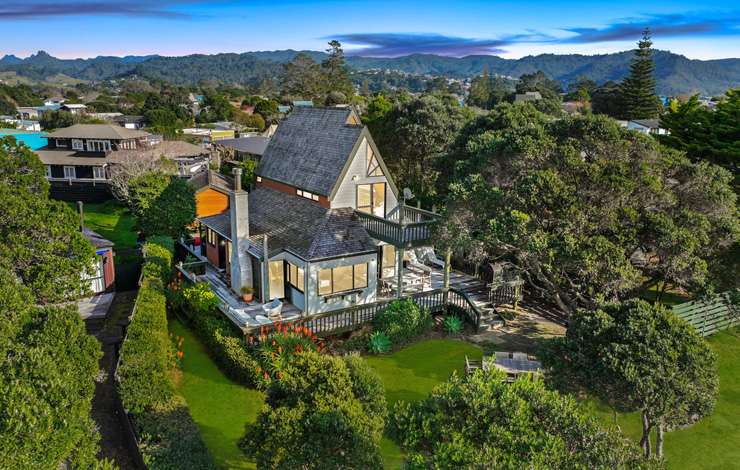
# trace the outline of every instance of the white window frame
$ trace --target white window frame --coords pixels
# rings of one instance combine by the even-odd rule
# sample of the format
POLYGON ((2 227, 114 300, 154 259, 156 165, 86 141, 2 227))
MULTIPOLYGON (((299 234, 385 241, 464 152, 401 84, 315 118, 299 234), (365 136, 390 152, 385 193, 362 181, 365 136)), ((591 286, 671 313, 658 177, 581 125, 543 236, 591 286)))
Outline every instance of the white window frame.
POLYGON ((51 178, 52 176, 52 172, 51 165, 45 165, 46 178, 51 178))
POLYGON ((92 169, 93 175, 93 179, 99 180, 103 180, 106 179, 105 174, 105 168, 102 166, 93 166, 92 169))
POLYGON ((64 174, 64 178, 69 179, 76 179, 76 167, 74 166, 69 166, 65 165, 63 168, 64 174), (71 176, 69 175, 70 171, 71 169, 71 176))
POLYGON ((102 152, 111 151, 111 144, 109 140, 89 139, 86 141, 87 146, 87 150, 91 152, 102 152))
POLYGON ((72 139, 71 144, 73 150, 84 150, 84 141, 80 139, 72 139))
POLYGON ((299 190, 301 189, 296 189, 296 193, 297 195, 307 199, 315 201, 319 201, 319 196, 313 193, 307 191, 299 190))

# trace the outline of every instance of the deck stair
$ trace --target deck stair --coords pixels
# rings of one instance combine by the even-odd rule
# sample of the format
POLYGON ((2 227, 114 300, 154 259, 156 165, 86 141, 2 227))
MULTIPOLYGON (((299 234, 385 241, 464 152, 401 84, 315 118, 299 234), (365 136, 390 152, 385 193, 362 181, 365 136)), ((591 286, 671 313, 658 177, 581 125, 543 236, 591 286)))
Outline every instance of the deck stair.
POLYGON ((488 290, 482 282, 476 279, 472 279, 464 283, 456 283, 455 287, 463 291, 477 308, 481 311, 480 326, 480 331, 488 331, 500 328, 505 324, 489 300, 489 295, 488 290))

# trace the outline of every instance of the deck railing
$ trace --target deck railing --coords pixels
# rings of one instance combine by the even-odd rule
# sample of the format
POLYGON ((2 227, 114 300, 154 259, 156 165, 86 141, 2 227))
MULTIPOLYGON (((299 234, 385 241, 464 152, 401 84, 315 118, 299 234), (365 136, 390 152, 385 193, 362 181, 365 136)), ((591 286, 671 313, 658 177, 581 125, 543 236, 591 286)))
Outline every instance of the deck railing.
POLYGON ((355 212, 359 220, 370 236, 398 247, 405 247, 418 246, 427 243, 432 239, 433 227, 436 221, 436 215, 430 212, 419 209, 404 207, 404 223, 400 223, 398 210, 388 218, 383 218, 360 211, 355 212))
MULTIPOLYGON (((378 313, 388 307, 395 299, 389 299, 371 303, 358 305, 343 309, 300 318, 292 322, 307 327, 316 335, 325 336, 336 334, 352 330, 373 320, 378 313)), ((473 303, 464 292, 456 289, 449 289, 446 293, 443 288, 429 291, 416 293, 404 298, 413 300, 416 304, 432 313, 437 313, 446 310, 448 306, 454 307, 464 314, 466 319, 477 331, 480 325, 481 312, 473 303)), ((245 329, 245 334, 250 335, 263 333, 269 336, 274 330, 275 325, 271 324, 245 329)))

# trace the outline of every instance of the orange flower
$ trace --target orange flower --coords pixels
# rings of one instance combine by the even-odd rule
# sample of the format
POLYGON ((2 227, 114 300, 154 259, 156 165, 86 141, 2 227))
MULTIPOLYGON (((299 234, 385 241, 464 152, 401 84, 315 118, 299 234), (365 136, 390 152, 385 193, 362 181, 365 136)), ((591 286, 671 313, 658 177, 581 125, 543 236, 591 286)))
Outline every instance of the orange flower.
POLYGON ((269 380, 269 374, 266 372, 264 372, 263 376, 265 380, 269 380))
POLYGON ((176 355, 178 359, 182 359, 184 355, 183 351, 178 351, 176 354, 176 355))

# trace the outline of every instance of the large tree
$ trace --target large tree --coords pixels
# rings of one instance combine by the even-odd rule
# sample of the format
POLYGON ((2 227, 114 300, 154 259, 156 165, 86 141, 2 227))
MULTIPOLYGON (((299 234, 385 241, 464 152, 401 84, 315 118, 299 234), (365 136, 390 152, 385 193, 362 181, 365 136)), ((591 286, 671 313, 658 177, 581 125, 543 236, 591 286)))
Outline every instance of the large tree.
POLYGON ((737 240, 740 230, 736 197, 730 186, 731 176, 725 169, 705 163, 691 163, 683 154, 660 146, 654 139, 622 129, 607 117, 575 117, 546 122, 525 107, 501 107, 477 121, 464 131, 468 142, 458 148, 456 181, 451 186, 445 221, 440 228, 440 240, 477 261, 505 259, 520 268, 534 292, 556 301, 565 311, 571 312, 580 306, 594 306, 599 298, 618 299, 641 287, 644 281, 666 283, 691 290, 704 286, 710 269, 724 249, 737 240))
POLYGON ((86 291, 90 284, 82 279, 82 274, 92 269, 95 251, 79 230, 79 218, 67 204, 48 198, 49 185, 46 181, 44 168, 37 156, 24 145, 15 142, 13 137, 0 138, 0 198, 3 202, 0 209, 0 258, 8 262, 15 275, 29 288, 40 302, 56 302, 73 299, 86 291))
POLYGON ((642 38, 638 43, 638 48, 635 52, 635 56, 630 66, 630 72, 621 85, 621 95, 625 112, 625 118, 631 120, 653 118, 657 117, 660 109, 660 102, 655 93, 655 79, 654 75, 655 65, 652 58, 652 43, 649 29, 645 30, 642 38))
MULTIPOLYGON (((336 40, 333 40, 328 43, 329 47, 326 52, 330 55, 322 62, 321 67, 325 76, 326 88, 327 93, 336 92, 343 94, 346 100, 350 98, 354 95, 354 88, 349 78, 349 73, 346 65, 343 51, 340 42, 336 40)), ((335 103, 326 103, 329 104, 337 104, 335 103)))
POLYGON ((176 240, 186 233, 186 227, 194 221, 196 213, 195 193, 193 187, 180 177, 168 175, 167 179, 168 183, 162 190, 150 203, 148 208, 143 211, 139 222, 142 230, 147 236, 158 235, 166 235, 176 240))
POLYGON ((377 376, 360 357, 334 357, 310 351, 297 352, 269 385, 266 398, 267 406, 259 415, 255 424, 249 424, 240 446, 245 453, 256 460, 259 468, 348 469, 382 469, 379 445, 383 430, 386 410, 383 387, 377 376))
POLYGON ((715 110, 711 110, 699 102, 698 96, 693 96, 687 101, 670 110, 661 116, 661 126, 667 129, 671 133, 659 136, 661 142, 674 148, 685 151, 689 157, 695 160, 705 160, 723 166, 734 173, 737 178, 740 171, 740 88, 728 90, 725 97, 718 102, 715 110))
POLYGON ((508 384, 502 372, 494 370, 487 374, 480 371, 463 379, 455 375, 446 383, 439 386, 423 401, 411 403, 398 402, 393 412, 390 427, 392 434, 406 452, 409 468, 418 469, 530 469, 645 469, 660 468, 661 464, 641 458, 638 448, 617 432, 603 430, 596 420, 583 415, 574 399, 546 390, 542 383, 523 378, 508 384))
POLYGON ((643 433, 641 445, 646 456, 651 456, 651 431, 656 430, 656 458, 662 458, 665 431, 692 424, 713 411, 718 384, 715 356, 704 341, 693 328, 660 304, 653 305, 641 300, 632 300, 619 305, 608 305, 594 311, 579 311, 571 320, 565 337, 551 340, 545 350, 544 364, 548 369, 548 376, 558 388, 569 389, 580 387, 593 393, 616 409, 623 411, 639 411, 642 416, 643 433))
POLYGON ((295 56, 291 62, 285 64, 282 79, 282 94, 287 97, 309 100, 321 100, 324 94, 325 84, 321 66, 314 61, 311 57, 304 53, 300 53, 295 56))

